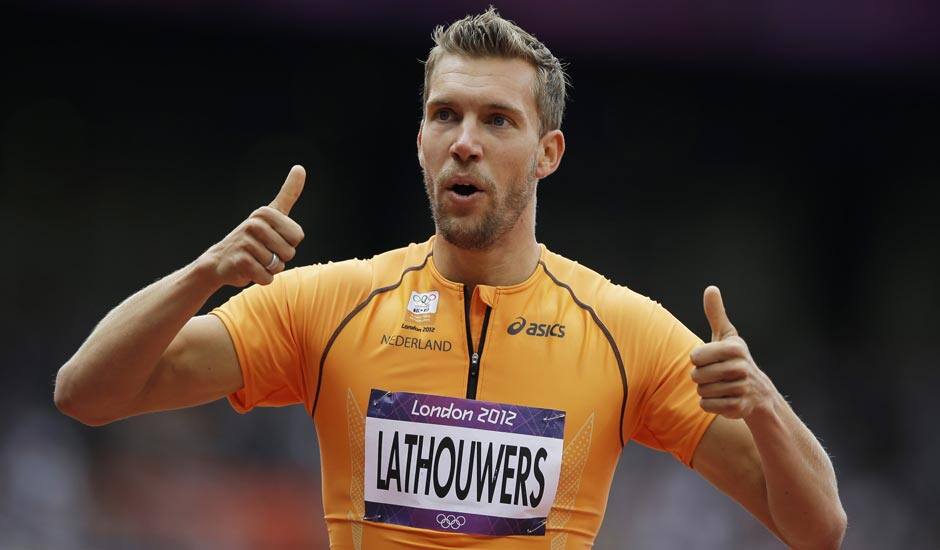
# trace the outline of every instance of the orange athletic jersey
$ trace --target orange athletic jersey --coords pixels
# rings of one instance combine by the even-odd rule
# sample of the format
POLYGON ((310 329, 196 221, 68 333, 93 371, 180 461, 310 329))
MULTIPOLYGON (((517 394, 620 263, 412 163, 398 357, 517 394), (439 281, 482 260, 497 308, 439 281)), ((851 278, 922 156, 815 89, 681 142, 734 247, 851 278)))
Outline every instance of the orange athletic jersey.
MULTIPOLYGON (((690 351, 702 341, 657 303, 609 280, 585 267, 541 247, 540 262, 531 276, 517 285, 502 287, 480 285, 467 294, 463 285, 445 279, 434 266, 431 240, 381 254, 372 258, 294 268, 277 275, 270 286, 251 286, 214 311, 232 336, 244 379, 244 388, 229 396, 230 405, 243 414, 256 406, 278 406, 303 403, 314 422, 320 444, 324 509, 332 548, 590 548, 602 521, 612 478, 624 443, 631 440, 668 452, 687 465, 714 415, 702 412, 691 375, 690 351), (366 470, 367 413, 372 389, 477 400, 564 411, 563 448, 556 490, 541 536, 465 534, 372 521, 366 513, 366 494, 385 474, 366 470)), ((440 525, 458 527, 455 515, 440 525)))

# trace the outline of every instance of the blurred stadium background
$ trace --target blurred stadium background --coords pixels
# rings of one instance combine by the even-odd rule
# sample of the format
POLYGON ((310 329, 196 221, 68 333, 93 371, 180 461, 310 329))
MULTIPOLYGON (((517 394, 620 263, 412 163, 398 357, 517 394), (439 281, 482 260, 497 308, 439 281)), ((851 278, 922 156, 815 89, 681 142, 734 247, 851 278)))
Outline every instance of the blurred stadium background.
MULTIPOLYGON (((418 92, 432 27, 486 7, 474 2, 137 1, 63 0, 2 3, 0 15, 3 70, 0 88, 0 292, 4 395, 0 403, 0 548, 325 548, 317 448, 312 424, 298 406, 239 416, 223 403, 88 428, 57 413, 51 400, 55 373, 106 312, 130 293, 190 261, 272 196, 293 162, 308 167, 308 186, 293 214, 308 234, 295 264, 364 256, 426 238, 432 231, 413 146, 421 109, 418 92)), ((704 337, 701 291, 709 283, 721 284, 732 319, 747 339, 758 361, 833 455, 850 524, 846 549, 931 548, 940 538, 937 340, 940 299, 940 154, 940 4, 931 1, 761 0, 746 3, 565 1, 554 3, 514 0, 496 5, 569 63, 574 85, 564 128, 569 148, 560 171, 540 185, 538 237, 550 247, 656 299, 704 337)), ((675 461, 634 444, 625 449, 597 545, 601 549, 755 549, 780 547, 756 521, 675 461)), ((216 295, 208 306, 223 302, 231 291, 216 295)))

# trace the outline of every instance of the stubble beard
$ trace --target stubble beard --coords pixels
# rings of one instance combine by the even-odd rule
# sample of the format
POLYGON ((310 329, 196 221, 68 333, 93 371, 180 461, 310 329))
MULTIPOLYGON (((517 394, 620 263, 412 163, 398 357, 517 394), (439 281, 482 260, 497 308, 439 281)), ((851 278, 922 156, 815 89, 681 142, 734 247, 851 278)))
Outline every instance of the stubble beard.
POLYGON ((534 196, 537 180, 535 176, 536 161, 534 156, 527 172, 507 185, 507 191, 501 197, 498 193, 498 186, 491 180, 471 169, 445 169, 434 178, 429 175, 427 170, 423 170, 423 178, 437 232, 450 243, 460 248, 470 250, 482 250, 490 247, 514 227, 534 196), (435 193, 439 189, 443 189, 444 182, 458 172, 464 174, 470 174, 483 185, 493 204, 487 206, 482 214, 459 216, 447 211, 443 192, 435 193))

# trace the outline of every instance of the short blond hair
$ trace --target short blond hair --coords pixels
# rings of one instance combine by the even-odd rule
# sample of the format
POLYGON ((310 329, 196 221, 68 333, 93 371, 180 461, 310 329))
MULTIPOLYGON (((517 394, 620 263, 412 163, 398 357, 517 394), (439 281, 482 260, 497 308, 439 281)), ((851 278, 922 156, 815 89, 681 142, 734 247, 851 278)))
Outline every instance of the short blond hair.
POLYGON ((447 53, 474 58, 493 57, 511 59, 522 59, 533 65, 536 70, 534 93, 539 119, 539 136, 561 127, 569 81, 564 66, 543 43, 511 21, 500 16, 494 7, 490 6, 483 14, 470 15, 452 23, 447 27, 437 26, 432 35, 435 45, 430 51, 426 61, 422 97, 422 104, 426 105, 428 97, 431 77, 438 61, 447 53))

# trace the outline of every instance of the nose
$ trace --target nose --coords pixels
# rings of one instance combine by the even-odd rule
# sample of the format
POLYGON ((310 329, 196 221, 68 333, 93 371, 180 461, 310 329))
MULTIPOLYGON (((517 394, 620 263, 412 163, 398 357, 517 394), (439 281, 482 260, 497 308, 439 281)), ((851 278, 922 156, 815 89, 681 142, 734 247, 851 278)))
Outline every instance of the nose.
POLYGON ((466 116, 459 127, 459 133, 456 140, 452 144, 450 148, 450 154, 454 160, 463 163, 475 160, 479 160, 482 156, 482 146, 476 135, 476 125, 473 117, 466 116))

